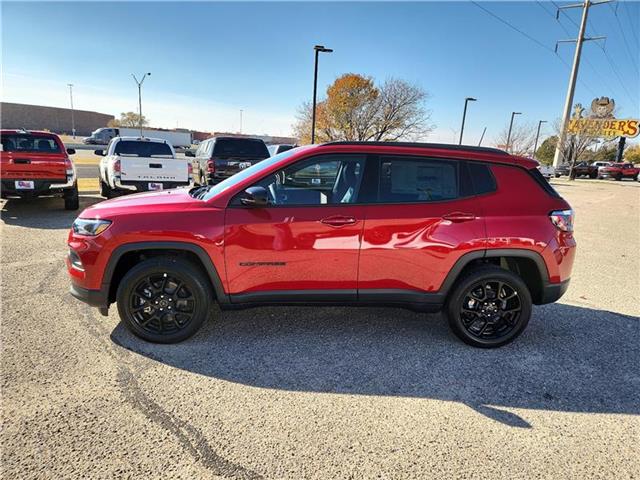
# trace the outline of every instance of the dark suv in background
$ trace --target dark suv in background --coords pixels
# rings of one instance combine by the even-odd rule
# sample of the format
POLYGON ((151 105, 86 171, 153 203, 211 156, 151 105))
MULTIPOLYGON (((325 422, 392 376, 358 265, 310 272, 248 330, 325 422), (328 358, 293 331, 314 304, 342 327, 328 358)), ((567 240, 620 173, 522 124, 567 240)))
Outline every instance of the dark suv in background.
POLYGON ((213 185, 258 162, 270 157, 267 147, 263 140, 258 138, 215 137, 202 141, 195 153, 189 150, 184 155, 196 158, 193 167, 195 181, 201 185, 213 185))

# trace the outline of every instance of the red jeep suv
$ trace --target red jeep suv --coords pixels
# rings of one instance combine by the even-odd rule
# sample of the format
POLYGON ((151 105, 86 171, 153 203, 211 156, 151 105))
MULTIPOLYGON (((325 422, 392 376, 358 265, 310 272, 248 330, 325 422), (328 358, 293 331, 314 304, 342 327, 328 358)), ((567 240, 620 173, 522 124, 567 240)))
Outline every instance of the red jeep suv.
POLYGON ((107 313, 109 305, 116 302, 121 319, 132 332, 148 341, 169 343, 184 340, 196 332, 207 318, 215 301, 223 309, 270 304, 402 306, 429 312, 444 309, 455 334, 470 345, 494 348, 514 340, 526 327, 534 305, 554 302, 566 292, 574 259, 573 210, 538 173, 537 162, 488 148, 432 144, 336 142, 293 149, 257 163, 214 186, 140 194, 103 202, 86 209, 74 223, 67 242, 70 248, 67 262, 73 296, 107 313))

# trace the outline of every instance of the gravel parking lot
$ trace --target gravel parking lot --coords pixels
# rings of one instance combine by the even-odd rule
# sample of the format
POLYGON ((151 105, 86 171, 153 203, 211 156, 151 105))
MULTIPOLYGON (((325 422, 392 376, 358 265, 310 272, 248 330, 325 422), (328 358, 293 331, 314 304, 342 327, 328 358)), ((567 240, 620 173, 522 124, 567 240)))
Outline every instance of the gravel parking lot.
MULTIPOLYGON (((3 428, 2 461, 5 478, 321 478, 637 478, 640 467, 640 327, 640 184, 631 182, 553 181, 577 212, 576 231, 578 250, 571 287, 560 303, 536 308, 527 331, 513 344, 489 352, 462 345, 449 331, 443 317, 396 309, 266 308, 220 313, 195 337, 179 345, 151 345, 138 340, 119 325, 115 307, 107 318, 70 297, 64 261, 67 230, 76 214, 63 211, 61 199, 2 202, 1 239, 3 428)), ((100 199, 82 196, 83 207, 100 199)))

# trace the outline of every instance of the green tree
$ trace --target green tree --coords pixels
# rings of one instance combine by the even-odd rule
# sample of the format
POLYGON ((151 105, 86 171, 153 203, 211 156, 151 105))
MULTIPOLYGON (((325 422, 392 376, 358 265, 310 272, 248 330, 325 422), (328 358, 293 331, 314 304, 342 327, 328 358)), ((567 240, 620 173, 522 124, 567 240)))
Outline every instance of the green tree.
POLYGON ((556 147, 558 140, 557 136, 553 135, 545 139, 542 143, 538 148, 536 152, 536 159, 542 164, 547 165, 551 165, 553 162, 556 147))
POLYGON ((630 146, 625 150, 624 156, 624 160, 631 163, 636 164, 640 164, 640 144, 636 145, 630 146))
MULTIPOLYGON (((138 127, 140 124, 140 114, 133 112, 122 112, 119 119, 111 120, 108 124, 108 126, 113 127, 138 127)), ((142 126, 148 126, 149 122, 146 117, 142 114, 142 126)))

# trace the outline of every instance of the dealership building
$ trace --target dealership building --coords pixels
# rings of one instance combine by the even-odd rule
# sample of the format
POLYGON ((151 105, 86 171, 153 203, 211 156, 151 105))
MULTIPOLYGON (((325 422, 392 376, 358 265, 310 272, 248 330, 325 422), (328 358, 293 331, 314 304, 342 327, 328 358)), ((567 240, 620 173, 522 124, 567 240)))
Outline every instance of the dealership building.
MULTIPOLYGON (((72 134, 72 110, 68 108, 49 107, 45 106, 0 102, 0 124, 3 129, 16 129, 23 128, 29 130, 48 130, 60 134, 72 134)), ((96 112, 74 109, 73 116, 77 136, 88 136, 93 131, 98 128, 107 126, 108 122, 115 119, 113 115, 96 112)))

